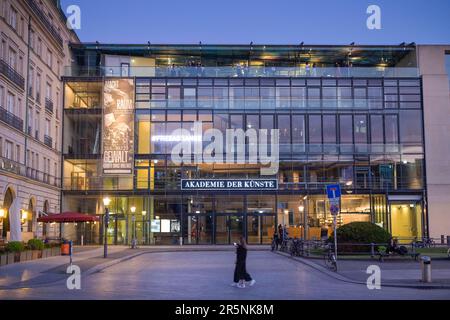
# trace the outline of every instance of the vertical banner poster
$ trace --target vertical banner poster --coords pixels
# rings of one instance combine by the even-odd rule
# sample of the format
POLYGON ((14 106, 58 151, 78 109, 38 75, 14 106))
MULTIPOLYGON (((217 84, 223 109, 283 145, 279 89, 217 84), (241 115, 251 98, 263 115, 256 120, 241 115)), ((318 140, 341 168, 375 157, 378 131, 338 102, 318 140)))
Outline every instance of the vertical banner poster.
POLYGON ((103 109, 103 174, 107 175, 110 174, 133 174, 134 130, 134 79, 107 79, 104 84, 103 100, 104 104, 103 109))

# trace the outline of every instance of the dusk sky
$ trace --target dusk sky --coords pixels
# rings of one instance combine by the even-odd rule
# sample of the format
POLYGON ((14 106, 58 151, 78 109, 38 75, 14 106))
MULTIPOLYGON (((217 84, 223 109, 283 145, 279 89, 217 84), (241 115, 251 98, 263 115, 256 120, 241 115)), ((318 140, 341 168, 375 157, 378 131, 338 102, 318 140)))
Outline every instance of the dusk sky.
POLYGON ((354 42, 362 44, 397 44, 403 42, 414 42, 422 44, 437 44, 450 43, 450 0, 320 0, 310 1, 294 0, 260 1, 229 0, 225 1, 203 0, 180 0, 164 1, 142 0, 113 1, 105 0, 62 0, 63 11, 73 3, 81 8, 81 30, 76 31, 83 42, 95 41, 114 43, 196 43, 227 43, 244 44, 248 43, 287 44, 304 42, 310 44, 344 44, 354 42), (369 30, 366 26, 367 15, 366 10, 370 4, 381 6, 382 30, 369 30))

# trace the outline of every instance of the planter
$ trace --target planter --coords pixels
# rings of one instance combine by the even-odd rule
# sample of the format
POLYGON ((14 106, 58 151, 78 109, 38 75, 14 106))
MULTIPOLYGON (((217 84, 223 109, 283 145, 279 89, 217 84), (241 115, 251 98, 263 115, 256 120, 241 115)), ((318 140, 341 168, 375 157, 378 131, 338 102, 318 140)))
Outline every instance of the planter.
POLYGON ((42 252, 42 257, 44 258, 51 257, 51 249, 49 248, 45 248, 42 252))
POLYGON ((7 254, 4 254, 0 255, 0 266, 2 266, 7 264, 7 254))
POLYGON ((11 264, 15 262, 15 253, 9 253, 5 256, 7 256, 7 264, 11 264))
POLYGON ((28 260, 28 251, 23 251, 21 252, 20 253, 20 258, 18 259, 21 259, 17 262, 23 262, 28 260))
POLYGON ((42 257, 42 252, 39 250, 32 250, 31 253, 31 258, 32 260, 39 259, 42 257))
POLYGON ((32 260, 33 258, 32 252, 31 250, 27 250, 26 253, 26 258, 27 262, 28 260, 32 260))
POLYGON ((50 250, 52 250, 52 256, 57 256, 61 255, 61 251, 60 247, 54 247, 50 250))

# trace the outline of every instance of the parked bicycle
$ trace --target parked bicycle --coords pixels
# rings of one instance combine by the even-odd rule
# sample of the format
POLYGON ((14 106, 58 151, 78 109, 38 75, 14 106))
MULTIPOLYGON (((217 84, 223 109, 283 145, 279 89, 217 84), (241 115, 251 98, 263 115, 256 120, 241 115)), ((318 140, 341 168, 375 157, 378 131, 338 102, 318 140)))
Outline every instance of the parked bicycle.
POLYGON ((280 251, 284 252, 288 252, 289 250, 289 241, 292 239, 288 238, 286 238, 282 240, 280 248, 280 251))
POLYGON ((414 246, 417 248, 434 248, 436 245, 435 241, 431 238, 426 237, 421 240, 423 241, 414 241, 414 246))
POLYGON ((325 264, 329 269, 335 272, 337 271, 337 260, 335 254, 334 249, 332 245, 327 245, 326 252, 324 256, 325 264))
POLYGON ((303 256, 304 252, 304 243, 302 240, 298 239, 293 239, 290 246, 290 255, 293 256, 303 256))

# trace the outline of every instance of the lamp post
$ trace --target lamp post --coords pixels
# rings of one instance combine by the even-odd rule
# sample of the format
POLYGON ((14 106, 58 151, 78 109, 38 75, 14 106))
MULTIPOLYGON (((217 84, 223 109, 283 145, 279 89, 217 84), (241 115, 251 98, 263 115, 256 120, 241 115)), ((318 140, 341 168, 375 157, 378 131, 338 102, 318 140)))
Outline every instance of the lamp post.
POLYGON ((143 240, 143 244, 147 244, 147 238, 148 228, 146 226, 145 219, 146 215, 146 211, 143 210, 142 213, 142 222, 143 238, 142 236, 143 240))
POLYGON ((135 215, 136 207, 134 206, 133 205, 130 209, 130 210, 132 214, 132 229, 133 227, 132 233, 133 233, 131 246, 133 250, 134 249, 136 248, 136 219, 135 215))
POLYGON ((103 198, 104 210, 105 210, 104 219, 104 258, 107 258, 107 235, 109 220, 109 211, 108 207, 111 201, 112 200, 108 197, 104 197, 106 198, 103 198))
POLYGON ((308 199, 308 197, 306 194, 303 198, 303 203, 304 211, 303 209, 304 225, 304 238, 306 242, 308 235, 308 199))
POLYGON ((306 240, 305 233, 306 225, 305 227, 304 219, 305 221, 304 216, 304 212, 305 208, 303 204, 302 204, 298 207, 300 215, 302 216, 303 222, 303 239, 306 240))

